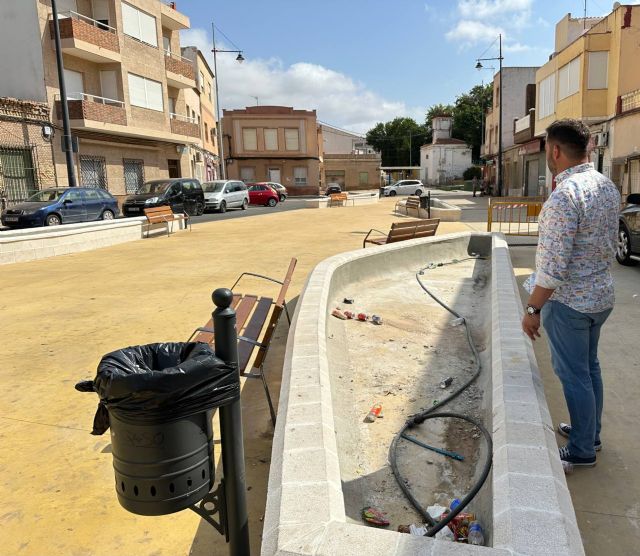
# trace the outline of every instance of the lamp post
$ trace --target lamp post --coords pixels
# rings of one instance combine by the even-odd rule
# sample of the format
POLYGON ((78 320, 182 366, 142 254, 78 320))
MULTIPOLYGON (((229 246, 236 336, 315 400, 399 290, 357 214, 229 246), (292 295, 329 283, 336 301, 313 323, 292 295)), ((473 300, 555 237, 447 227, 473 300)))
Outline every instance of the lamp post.
POLYGON ((212 21, 212 31, 213 47, 212 51, 214 60, 214 74, 216 97, 216 109, 218 125, 217 124, 218 134, 219 155, 221 163, 221 174, 220 178, 226 179, 226 166, 224 154, 223 136, 221 127, 222 123, 220 118, 219 97, 218 81, 217 62, 217 53, 237 53, 236 62, 241 63, 245 60, 241 50, 225 50, 216 48, 215 37, 215 25, 212 21))
POLYGON ((498 196, 502 196, 503 186, 503 161, 502 142, 503 128, 502 124, 503 110, 502 101, 503 81, 502 66, 503 68, 502 43, 502 35, 499 33, 499 56, 491 58, 478 58, 475 68, 479 70, 483 68, 481 61, 499 60, 499 74, 500 78, 499 97, 499 117, 498 152, 498 166, 497 170, 498 178, 498 196))
MULTIPOLYGON (((484 100, 482 100, 481 121, 481 144, 485 143, 485 124, 484 115, 485 109, 484 100)), ((482 70, 486 70, 495 71, 495 67, 484 67, 480 64, 479 68, 477 64, 475 69, 482 70)), ((482 93, 484 93, 484 77, 481 80, 481 85, 482 93)))
POLYGON ((60 100, 62 112, 63 128, 63 145, 65 153, 69 187, 76 187, 77 185, 74 169, 73 158, 72 138, 71 134, 64 72, 58 15, 56 0, 51 0, 53 16, 54 40, 55 44, 57 68, 59 82, 60 96, 60 100))

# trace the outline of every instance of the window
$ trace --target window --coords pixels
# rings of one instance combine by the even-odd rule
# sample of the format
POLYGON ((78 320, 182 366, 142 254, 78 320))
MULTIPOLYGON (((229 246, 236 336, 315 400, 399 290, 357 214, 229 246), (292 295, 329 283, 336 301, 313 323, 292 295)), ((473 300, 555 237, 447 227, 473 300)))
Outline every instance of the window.
POLYGON ((242 133, 243 131, 243 147, 245 151, 257 151, 257 132, 256 128, 243 128, 242 133))
POLYGON ((157 34, 156 19, 152 16, 122 1, 123 32, 128 35, 140 41, 155 47, 158 47, 157 34))
POLYGON ((253 167, 242 167, 240 170, 240 176, 243 181, 248 181, 250 182, 255 180, 255 168, 253 167))
POLYGON ((216 140, 216 128, 211 128, 210 132, 211 136, 211 142, 215 144, 216 140))
POLYGON ((555 112, 555 73, 549 76, 539 83, 538 113, 538 119, 541 119, 551 115, 555 112))
POLYGON ((307 185, 307 167, 294 167, 294 185, 307 185))
POLYGON ((578 92, 580 81, 580 57, 579 56, 561 68, 558 73, 558 99, 561 100, 578 92))
POLYGON ((265 150, 270 151, 278 151, 278 129, 264 129, 265 150))
POLYGON ((163 112, 163 100, 162 83, 155 81, 130 73, 128 74, 129 90, 129 96, 131 105, 163 112))
POLYGON ((64 75, 66 90, 67 100, 82 100, 84 91, 83 74, 79 72, 70 70, 65 68, 64 71, 64 75))
POLYGON ((125 192, 128 193, 136 193, 138 190, 144 183, 143 160, 137 160, 123 159, 124 170, 125 192))
POLYGON ((104 157, 80 156, 80 184, 84 187, 89 187, 106 188, 107 184, 106 175, 106 162, 104 157))
POLYGON ((213 103, 213 98, 211 82, 207 84, 208 91, 208 95, 209 101, 213 103))
POLYGON ((606 51, 588 52, 588 89, 607 89, 608 83, 607 75, 608 73, 608 52, 606 51))
MULTIPOLYGON (((299 129, 285 129, 285 149, 288 151, 299 151, 299 129)), ((305 178, 306 181, 306 175, 305 178)))
POLYGON ((204 125, 205 131, 205 138, 208 138, 209 136, 209 132, 208 125, 205 121, 204 125))
POLYGON ((71 190, 72 191, 68 191, 64 198, 65 201, 80 202, 83 200, 82 193, 81 191, 77 191, 71 190))
POLYGON ((84 200, 91 202, 100 202, 102 199, 100 195, 98 194, 98 190, 96 189, 89 189, 83 192, 86 199, 84 200))
POLYGON ((199 87, 202 92, 206 91, 205 90, 205 80, 203 72, 200 72, 200 80, 199 87))
POLYGON ((367 185, 368 183, 368 172, 359 172, 359 184, 362 185, 367 185))
POLYGON ((172 51, 171 50, 171 45, 170 38, 166 36, 163 36, 163 48, 166 55, 170 55, 172 51))

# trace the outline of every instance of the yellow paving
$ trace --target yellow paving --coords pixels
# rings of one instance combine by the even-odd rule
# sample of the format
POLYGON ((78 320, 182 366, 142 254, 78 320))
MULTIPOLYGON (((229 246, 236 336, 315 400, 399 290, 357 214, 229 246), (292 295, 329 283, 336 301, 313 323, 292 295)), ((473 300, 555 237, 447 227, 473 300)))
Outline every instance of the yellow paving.
MULTIPOLYGON (((203 324, 212 309, 210 294, 215 287, 230 286, 239 273, 246 270, 281 278, 292 255, 299 260, 288 298, 297 297, 311 268, 328 256, 361 247, 363 233, 371 228, 386 229, 399 218, 392 214, 394 199, 386 199, 375 205, 317 210, 303 210, 196 225, 193 230, 88 252, 0 267, 0 477, 0 555, 129 556, 228 555, 228 549, 221 536, 189 510, 163 517, 140 517, 124 511, 116 501, 108 433, 98 437, 89 435, 98 396, 74 391, 76 381, 93 377, 101 355, 122 346, 159 341, 184 341, 194 328, 203 324)), ((248 495, 253 554, 258 554, 265 500, 272 431, 260 381, 248 381, 243 387, 248 495)), ((266 367, 276 399, 287 331, 283 321, 279 329, 266 367)), ((470 223, 441 223, 438 234, 472 229, 470 223)), ((241 290, 264 294, 278 290, 249 280, 241 290)))

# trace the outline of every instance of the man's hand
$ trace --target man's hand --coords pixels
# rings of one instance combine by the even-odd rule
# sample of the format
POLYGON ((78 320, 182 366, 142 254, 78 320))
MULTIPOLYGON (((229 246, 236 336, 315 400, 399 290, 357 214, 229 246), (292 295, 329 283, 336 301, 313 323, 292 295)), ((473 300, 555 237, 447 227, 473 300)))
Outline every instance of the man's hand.
POLYGON ((540 326, 541 322, 539 314, 531 316, 532 315, 525 314, 522 321, 522 328, 525 334, 533 341, 535 341, 537 337, 541 337, 539 331, 540 326))

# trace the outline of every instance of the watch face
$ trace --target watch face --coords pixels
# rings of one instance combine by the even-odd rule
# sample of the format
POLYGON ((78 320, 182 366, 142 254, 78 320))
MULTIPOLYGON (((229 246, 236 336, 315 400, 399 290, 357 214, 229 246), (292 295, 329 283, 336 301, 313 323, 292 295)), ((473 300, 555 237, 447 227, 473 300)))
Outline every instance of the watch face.
POLYGON ((536 313, 536 309, 530 306, 528 307, 527 308, 527 313, 530 315, 535 315, 536 313))

